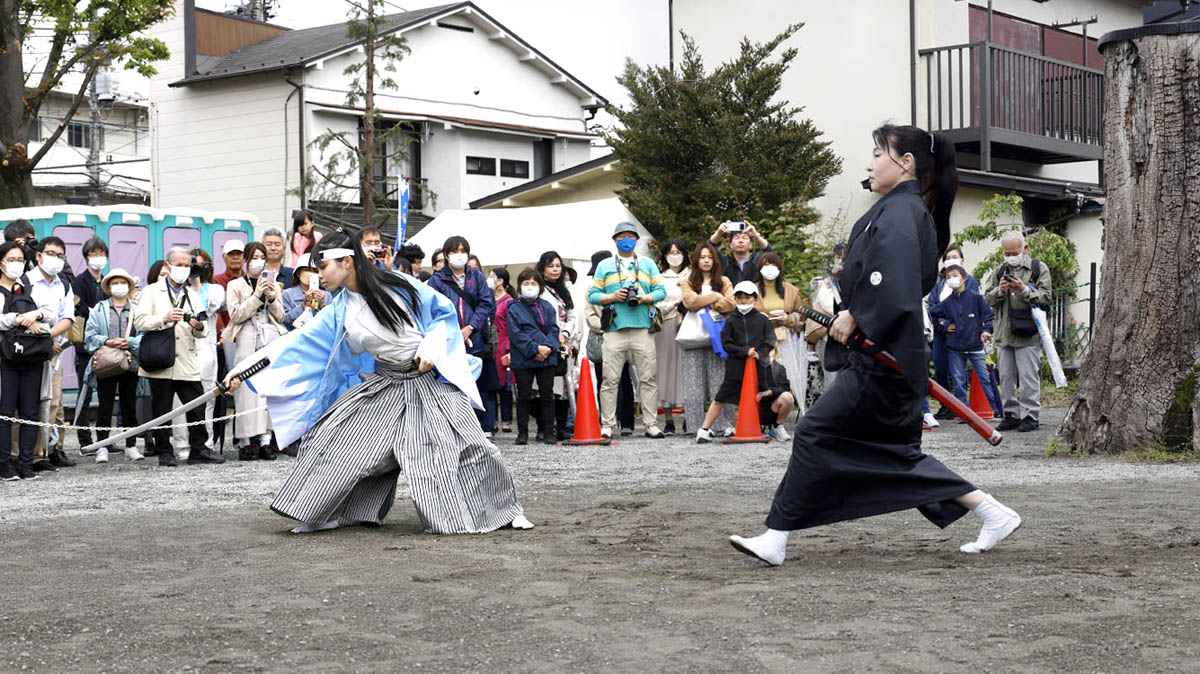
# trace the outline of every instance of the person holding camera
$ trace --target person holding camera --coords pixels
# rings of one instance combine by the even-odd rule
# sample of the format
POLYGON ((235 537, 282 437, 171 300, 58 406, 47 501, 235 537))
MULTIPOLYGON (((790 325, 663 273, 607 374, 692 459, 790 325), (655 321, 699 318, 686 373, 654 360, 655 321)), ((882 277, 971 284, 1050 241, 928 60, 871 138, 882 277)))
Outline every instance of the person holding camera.
MULTIPOLYGON (((206 347, 205 334, 208 328, 206 306, 199 294, 189 283, 192 270, 192 256, 186 248, 172 247, 166 255, 167 277, 142 290, 137 314, 134 318, 134 330, 143 334, 140 356, 139 375, 148 379, 151 392, 152 414, 157 417, 170 412, 176 395, 184 405, 203 394, 201 364, 199 352, 206 347), (171 339, 166 343, 159 337, 148 334, 164 332, 171 339), (159 369, 148 370, 148 365, 159 369)), ((189 455, 187 460, 190 465, 223 463, 225 459, 207 448, 208 434, 203 424, 205 410, 198 408, 187 412, 188 430, 189 455)), ((169 428, 158 428, 152 431, 160 466, 177 466, 178 462, 171 448, 169 428)))
POLYGON ((588 296, 589 303, 604 306, 608 319, 601 318, 604 331, 603 352, 604 372, 600 392, 601 434, 608 439, 616 422, 616 398, 623 365, 630 356, 640 383, 640 395, 645 436, 656 439, 666 437, 657 425, 657 365, 654 339, 651 333, 651 305, 666 299, 666 290, 653 259, 639 256, 636 251, 639 235, 634 224, 624 221, 615 227, 613 238, 617 251, 617 256, 601 261, 598 266, 588 296))
POLYGON ((385 247, 382 242, 382 232, 376 227, 366 227, 359 231, 358 240, 369 260, 373 262, 378 267, 388 270, 394 269, 394 256, 393 251, 385 247))
POLYGON ((283 322, 285 329, 292 330, 301 327, 332 301, 332 294, 319 287, 319 274, 312 263, 310 254, 306 253, 297 260, 294 270, 293 285, 283 291, 282 300, 285 315, 283 322))
POLYGON ((766 239, 761 236, 753 225, 747 222, 722 222, 709 239, 714 246, 718 245, 722 236, 729 236, 731 255, 721 254, 721 266, 724 274, 734 286, 746 279, 757 284, 759 278, 758 271, 760 254, 774 251, 766 239), (756 243, 763 251, 758 254, 752 254, 751 249, 756 243))
MULTIPOLYGON (((236 344, 235 362, 240 362, 273 341, 286 332, 283 322, 285 317, 281 291, 266 265, 267 253, 264 244, 252 242, 245 245, 246 275, 230 282, 227 291, 227 304, 230 320, 222 335, 225 342, 236 344)), ((267 410, 249 412, 264 407, 265 401, 248 387, 243 387, 234 392, 235 407, 240 412, 248 412, 238 417, 235 424, 235 441, 238 448, 239 460, 275 460, 271 444, 271 422, 267 410)))
POLYGON ((283 260, 285 252, 284 235, 278 228, 268 228, 262 236, 262 243, 267 253, 266 269, 276 277, 276 281, 286 286, 291 284, 293 272, 292 268, 285 266, 283 260))
POLYGON ((1031 312, 1033 306, 1047 306, 1052 296, 1052 282, 1050 270, 1045 263, 1030 257, 1023 234, 1018 230, 1009 230, 1000 237, 1005 262, 989 275, 989 282, 984 297, 996 313, 994 338, 1004 417, 996 429, 1002 431, 1015 429, 1021 432, 1036 430, 1039 424, 1041 369, 1041 339, 1031 312))
MULTIPOLYGON (((203 315, 206 326, 204 344, 197 352, 201 371, 201 383, 205 391, 215 388, 218 375, 218 334, 217 325, 219 314, 225 307, 225 289, 218 284, 212 282, 214 267, 211 256, 202 248, 191 249, 192 263, 189 285, 199 294, 204 307, 197 315, 203 315)), ((206 444, 211 449, 214 436, 212 420, 217 402, 215 398, 206 403, 205 410, 206 428, 208 432, 208 440, 206 444)), ((173 446, 186 446, 186 428, 176 427, 172 429, 173 446)))

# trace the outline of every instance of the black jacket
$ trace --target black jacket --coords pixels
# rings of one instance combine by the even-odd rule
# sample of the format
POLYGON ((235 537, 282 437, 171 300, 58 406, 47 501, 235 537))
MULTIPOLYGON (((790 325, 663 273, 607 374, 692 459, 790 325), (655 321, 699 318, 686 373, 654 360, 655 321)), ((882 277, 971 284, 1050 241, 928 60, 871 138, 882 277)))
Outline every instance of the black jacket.
MULTIPOLYGON (((919 184, 915 179, 900 183, 854 224, 848 243, 841 283, 842 308, 850 311, 860 329, 866 336, 892 353, 900 364, 902 375, 918 396, 927 394, 928 374, 922 298, 928 294, 937 280, 937 237, 933 220, 921 196, 919 184)), ((837 370, 845 366, 848 356, 847 348, 831 340, 826 349, 826 369, 837 370)), ((872 363, 871 369, 878 372, 885 371, 883 366, 872 363)))
POLYGON ((722 345, 727 354, 725 380, 740 382, 743 378, 745 363, 749 349, 753 347, 757 350, 759 378, 761 383, 763 376, 762 363, 768 362, 769 354, 776 342, 774 329, 766 316, 755 310, 743 315, 735 310, 725 320, 721 333, 722 345))
POLYGON ((722 274, 731 281, 733 286, 741 281, 748 280, 757 284, 759 280, 758 263, 762 254, 774 251, 769 244, 766 248, 756 253, 751 254, 743 268, 739 267, 737 262, 733 256, 723 253, 719 253, 722 267, 722 274))

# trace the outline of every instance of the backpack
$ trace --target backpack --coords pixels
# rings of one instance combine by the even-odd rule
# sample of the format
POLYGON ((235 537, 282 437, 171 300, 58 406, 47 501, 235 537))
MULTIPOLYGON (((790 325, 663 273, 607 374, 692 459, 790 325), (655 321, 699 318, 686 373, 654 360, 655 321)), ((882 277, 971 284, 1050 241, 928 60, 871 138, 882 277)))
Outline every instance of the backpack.
MULTIPOLYGON (((11 329, 0 332, 0 358, 18 364, 37 364, 49 360, 53 355, 53 341, 48 332, 40 333, 32 333, 28 329, 18 325, 11 329)), ((39 309, 32 297, 32 286, 27 277, 23 274, 11 292, 0 286, 0 294, 5 298, 3 312, 22 314, 39 309)))

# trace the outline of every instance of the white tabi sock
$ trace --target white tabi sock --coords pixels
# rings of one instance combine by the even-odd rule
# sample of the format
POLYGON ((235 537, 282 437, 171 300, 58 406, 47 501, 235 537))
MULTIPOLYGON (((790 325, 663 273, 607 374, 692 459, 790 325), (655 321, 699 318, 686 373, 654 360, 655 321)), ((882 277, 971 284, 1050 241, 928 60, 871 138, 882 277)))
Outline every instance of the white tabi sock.
POLYGON ((307 523, 289 530, 291 533, 302 534, 333 529, 341 526, 340 520, 332 520, 324 523, 307 523))
POLYGON ((983 525, 976 541, 961 546, 960 551, 964 553, 975 554, 990 550, 1021 526, 1022 520, 1016 512, 996 500, 990 495, 985 495, 985 499, 972 511, 983 520, 983 525))
POLYGON ((790 531, 777 530, 768 528, 765 533, 753 538, 745 538, 735 535, 730 537, 731 544, 738 550, 748 555, 756 557, 771 566, 778 566, 783 563, 786 553, 786 547, 790 531))

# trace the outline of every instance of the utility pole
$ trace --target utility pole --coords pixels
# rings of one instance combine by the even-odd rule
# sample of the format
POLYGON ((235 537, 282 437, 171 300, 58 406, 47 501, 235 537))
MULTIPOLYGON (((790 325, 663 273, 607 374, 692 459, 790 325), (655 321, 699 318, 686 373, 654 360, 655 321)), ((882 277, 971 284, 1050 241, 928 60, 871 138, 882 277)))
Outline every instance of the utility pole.
POLYGON ((88 205, 98 207, 100 199, 100 181, 101 123, 97 85, 97 78, 94 74, 89 85, 88 98, 90 114, 89 134, 90 146, 86 166, 89 178, 89 184, 88 205))

